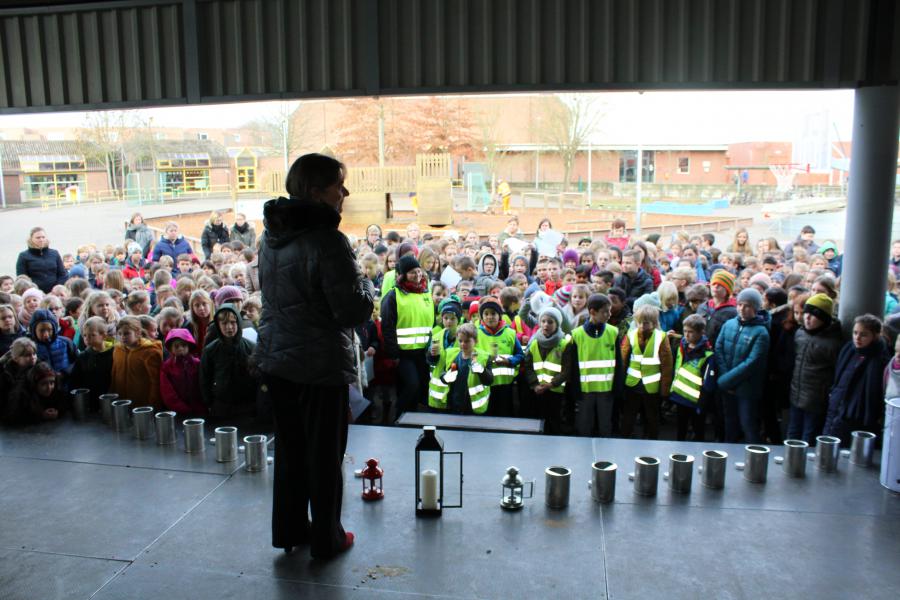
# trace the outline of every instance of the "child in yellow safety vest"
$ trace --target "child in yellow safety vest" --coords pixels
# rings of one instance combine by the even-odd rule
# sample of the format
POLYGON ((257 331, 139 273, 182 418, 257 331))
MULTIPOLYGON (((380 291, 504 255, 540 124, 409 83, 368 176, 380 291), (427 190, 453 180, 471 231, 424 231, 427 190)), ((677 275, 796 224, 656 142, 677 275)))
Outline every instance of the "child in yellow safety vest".
POLYGON ((573 384, 578 383, 575 405, 575 430, 579 436, 592 436, 596 432, 602 437, 609 437, 612 432, 612 416, 614 404, 614 390, 620 363, 617 350, 618 329, 607 323, 610 316, 610 298, 603 294, 592 294, 587 301, 589 319, 583 326, 573 329, 564 360, 570 367, 569 381, 573 384))
POLYGON ((561 329, 562 315, 556 307, 548 306, 543 309, 539 315, 537 328, 527 347, 522 372, 528 387, 535 395, 537 413, 544 421, 544 433, 551 434, 560 433, 562 411, 565 399, 566 375, 571 371, 567 360, 571 360, 570 355, 564 352, 571 338, 565 335, 561 329))
POLYGON ((452 347, 441 353, 431 377, 428 401, 429 407, 433 410, 458 414, 484 414, 489 407, 490 387, 494 377, 488 363, 490 356, 477 348, 477 330, 472 324, 464 324, 458 327, 457 336, 459 347, 452 347))
POLYGON ((659 329, 659 309, 646 303, 635 310, 634 317, 636 325, 622 340, 621 355, 626 368, 624 403, 620 423, 620 430, 623 437, 632 437, 637 411, 641 410, 644 418, 644 438, 649 439, 658 439, 659 427, 659 417, 661 398, 668 397, 672 381, 672 351, 665 332, 659 329))
POLYGON ((502 310, 500 303, 494 297, 482 297, 478 307, 481 324, 479 328, 478 343, 479 351, 487 353, 491 356, 491 369, 494 376, 491 391, 491 400, 489 412, 490 416, 513 416, 513 383, 518 373, 519 367, 524 358, 524 353, 514 331, 501 320, 502 310))
POLYGON ((688 440, 688 426, 692 431, 692 441, 704 441, 705 433, 706 406, 714 391, 715 383, 715 358, 713 349, 705 335, 706 321, 701 315, 690 315, 683 323, 684 334, 676 351, 674 366, 674 378, 671 389, 670 399, 677 407, 677 441, 688 440))
POLYGON ((460 318, 462 314, 462 305, 458 297, 454 294, 446 298, 440 303, 438 308, 441 325, 435 326, 432 330, 432 335, 427 356, 427 360, 430 367, 435 367, 441 354, 450 348, 459 348, 459 342, 457 334, 460 318))

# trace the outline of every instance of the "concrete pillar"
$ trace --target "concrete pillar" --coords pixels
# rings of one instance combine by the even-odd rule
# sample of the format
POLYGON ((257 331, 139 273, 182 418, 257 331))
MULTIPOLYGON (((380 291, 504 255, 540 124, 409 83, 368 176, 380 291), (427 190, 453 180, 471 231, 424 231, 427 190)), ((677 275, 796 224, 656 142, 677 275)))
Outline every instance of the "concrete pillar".
POLYGON ((883 316, 891 238, 898 155, 898 134, 900 130, 900 89, 896 86, 859 88, 855 92, 851 162, 839 314, 845 333, 851 333, 853 319, 864 312, 883 316))

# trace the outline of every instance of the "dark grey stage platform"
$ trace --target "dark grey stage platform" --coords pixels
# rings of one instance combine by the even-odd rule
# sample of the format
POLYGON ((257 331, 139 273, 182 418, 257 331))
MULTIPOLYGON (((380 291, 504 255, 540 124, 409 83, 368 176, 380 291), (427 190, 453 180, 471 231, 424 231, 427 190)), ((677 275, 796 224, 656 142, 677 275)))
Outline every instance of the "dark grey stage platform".
POLYGON ((385 467, 385 500, 366 504, 359 497, 361 481, 350 477, 345 485, 344 524, 358 535, 353 550, 326 564, 311 560, 304 548, 289 557, 269 546, 272 473, 247 473, 240 464, 218 465, 212 445, 202 457, 185 455, 181 448, 158 448, 153 441, 139 442, 96 423, 76 424, 67 421, 20 431, 0 430, 0 599, 96 598, 105 600, 263 598, 361 599, 376 598, 768 598, 779 597, 896 599, 900 590, 900 498, 878 485, 877 470, 853 467, 842 458, 838 474, 819 473, 810 462, 806 480, 791 480, 771 461, 767 485, 748 484, 733 465, 744 456, 740 446, 722 446, 730 455, 725 489, 716 491, 703 488, 696 473, 691 495, 670 494, 661 476, 657 498, 636 497, 627 476, 636 454, 664 457, 677 450, 699 456, 710 444, 588 439, 444 431, 445 449, 465 451, 465 496, 463 509, 447 510, 439 520, 415 519, 413 503, 415 429, 353 426, 348 451, 357 465, 374 455, 385 467), (525 479, 537 478, 536 495, 520 513, 504 513, 499 507, 499 481, 510 464, 520 468, 525 479), (543 469, 554 464, 573 468, 570 507, 559 512, 543 506, 543 469), (619 465, 615 504, 594 504, 586 484, 593 459, 612 459, 619 465))

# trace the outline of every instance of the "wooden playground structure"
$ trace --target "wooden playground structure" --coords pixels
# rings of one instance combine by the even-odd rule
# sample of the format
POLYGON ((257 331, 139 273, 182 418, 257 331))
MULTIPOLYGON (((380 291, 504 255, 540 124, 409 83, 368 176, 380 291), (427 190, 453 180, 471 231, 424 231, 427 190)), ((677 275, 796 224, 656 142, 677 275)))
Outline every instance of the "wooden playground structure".
POLYGON ((452 179, 452 162, 450 154, 417 154, 415 166, 359 167, 348 168, 346 187, 351 190, 352 202, 348 202, 343 213, 344 221, 348 223, 391 223, 394 219, 393 200, 399 197, 413 197, 413 204, 417 206, 418 223, 436 226, 444 226, 453 224, 452 179))

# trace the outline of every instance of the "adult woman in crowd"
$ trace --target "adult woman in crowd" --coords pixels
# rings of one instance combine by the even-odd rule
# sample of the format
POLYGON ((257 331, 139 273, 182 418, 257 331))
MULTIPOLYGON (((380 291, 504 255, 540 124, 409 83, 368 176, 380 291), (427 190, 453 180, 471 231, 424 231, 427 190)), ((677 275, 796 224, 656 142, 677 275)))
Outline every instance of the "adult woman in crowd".
POLYGON ((235 213, 235 221, 230 231, 230 241, 240 241, 246 248, 255 248, 256 238, 256 231, 252 224, 247 220, 245 213, 235 213))
POLYGON ((154 239, 154 234, 145 223, 141 213, 135 212, 132 216, 126 228, 125 238, 133 241, 141 248, 142 254, 146 257, 150 255, 152 243, 154 239))
POLYGON ((201 235, 201 246, 204 253, 204 260, 208 260, 212 253, 215 244, 223 244, 230 241, 230 235, 228 230, 223 221, 220 211, 212 211, 210 217, 206 223, 201 235))
POLYGON ((27 275, 42 292, 49 293, 55 285, 61 285, 65 283, 67 278, 67 273, 60 255, 57 251, 49 248, 49 240, 44 229, 40 227, 33 227, 30 232, 27 242, 27 249, 21 252, 18 257, 16 267, 16 275, 27 275))
POLYGON ((343 185, 346 169, 338 160, 319 154, 309 154, 296 159, 286 178, 286 189, 290 197, 271 200, 264 205, 266 228, 260 246, 259 277, 265 299, 254 360, 272 399, 276 429, 276 450, 272 524, 273 546, 289 552, 296 546, 308 543, 313 557, 329 558, 351 547, 354 537, 340 525, 343 483, 341 467, 348 434, 349 384, 357 382, 357 361, 354 355, 354 328, 370 319, 374 304, 374 287, 361 273, 347 238, 338 230, 344 198, 350 194, 343 185))

